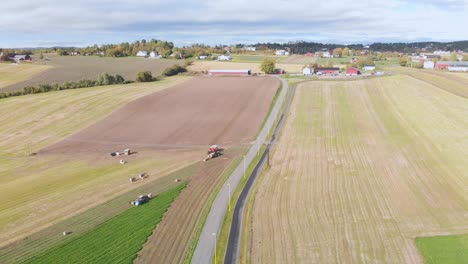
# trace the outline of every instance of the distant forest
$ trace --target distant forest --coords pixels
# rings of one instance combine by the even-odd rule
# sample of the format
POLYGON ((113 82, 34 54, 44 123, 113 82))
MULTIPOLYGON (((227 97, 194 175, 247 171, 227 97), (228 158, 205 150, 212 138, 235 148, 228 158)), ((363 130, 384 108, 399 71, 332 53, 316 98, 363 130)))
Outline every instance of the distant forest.
POLYGON ((277 43, 258 43, 250 46, 255 46, 258 50, 267 49, 289 49, 291 53, 300 54, 304 54, 310 52, 316 52, 323 49, 332 50, 336 48, 342 48, 347 47, 351 49, 359 50, 368 49, 372 51, 411 53, 425 51, 443 50, 444 51, 456 51, 460 50, 468 53, 468 41, 442 42, 425 42, 403 43, 376 43, 370 44, 368 48, 362 44, 341 45, 337 44, 327 44, 312 42, 298 41, 296 42, 290 42, 281 44, 277 43))
POLYGON ((331 51, 337 48, 342 49, 346 47, 351 50, 368 50, 372 52, 395 52, 408 54, 412 53, 427 52, 431 52, 436 50, 451 51, 461 51, 468 52, 468 41, 440 42, 387 43, 374 43, 369 45, 357 44, 344 45, 338 44, 326 44, 314 42, 299 41, 284 43, 259 43, 251 45, 239 44, 229 46, 223 45, 219 45, 211 46, 203 44, 195 44, 188 46, 176 47, 173 42, 153 39, 149 40, 144 39, 131 42, 125 42, 118 44, 95 45, 86 47, 62 47, 40 48, 8 49, 3 49, 3 56, 0 56, 0 60, 5 60, 8 53, 27 54, 47 52, 56 52, 60 55, 69 55, 79 51, 81 55, 95 55, 115 57, 135 56, 139 50, 150 52, 154 51, 164 58, 187 58, 204 55, 221 54, 228 52, 240 54, 251 52, 243 48, 247 46, 255 46, 258 51, 262 51, 267 54, 274 54, 274 50, 283 49, 287 50, 293 54, 303 54, 321 51, 324 49, 331 51))

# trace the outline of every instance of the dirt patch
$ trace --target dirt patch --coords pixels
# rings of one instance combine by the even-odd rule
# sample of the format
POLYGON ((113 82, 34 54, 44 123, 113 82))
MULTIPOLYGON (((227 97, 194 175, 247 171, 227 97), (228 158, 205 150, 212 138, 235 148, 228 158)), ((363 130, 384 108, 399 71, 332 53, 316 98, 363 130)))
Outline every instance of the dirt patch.
POLYGON ((279 85, 278 80, 270 77, 199 77, 187 82, 176 86, 170 89, 149 95, 131 102, 101 121, 41 151, 43 153, 69 153, 110 151, 129 147, 141 149, 146 148, 161 149, 205 147, 214 143, 226 146, 237 144, 248 144, 255 136, 268 110, 275 93, 279 85))

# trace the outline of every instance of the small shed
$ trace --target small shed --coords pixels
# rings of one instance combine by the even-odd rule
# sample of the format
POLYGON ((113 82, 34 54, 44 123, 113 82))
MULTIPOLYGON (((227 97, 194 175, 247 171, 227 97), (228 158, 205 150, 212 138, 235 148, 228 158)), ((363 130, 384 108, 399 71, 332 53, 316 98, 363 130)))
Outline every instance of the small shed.
POLYGON ((138 51, 136 55, 138 57, 147 57, 148 56, 148 52, 146 51, 138 51))
POLYGON ((369 65, 364 65, 363 69, 366 71, 372 71, 376 69, 376 66, 372 64, 367 64, 369 65))
POLYGON ((303 75, 312 75, 314 71, 313 72, 313 68, 305 67, 303 70, 303 75))

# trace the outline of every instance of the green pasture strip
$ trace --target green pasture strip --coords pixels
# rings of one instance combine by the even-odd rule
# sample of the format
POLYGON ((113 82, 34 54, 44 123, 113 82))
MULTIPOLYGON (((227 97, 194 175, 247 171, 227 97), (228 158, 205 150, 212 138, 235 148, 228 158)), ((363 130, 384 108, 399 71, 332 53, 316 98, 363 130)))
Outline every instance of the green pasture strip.
POLYGON ((468 233, 463 235, 440 236, 430 237, 426 237, 416 238, 416 244, 421 254, 423 255, 424 263, 429 264, 459 264, 468 262, 468 233))

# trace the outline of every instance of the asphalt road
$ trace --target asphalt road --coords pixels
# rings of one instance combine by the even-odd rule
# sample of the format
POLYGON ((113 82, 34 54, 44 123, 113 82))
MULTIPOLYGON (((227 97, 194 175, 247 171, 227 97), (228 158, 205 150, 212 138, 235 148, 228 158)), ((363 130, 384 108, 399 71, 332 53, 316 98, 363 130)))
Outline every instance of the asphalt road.
POLYGON ((282 83, 283 88, 269 116, 256 140, 245 156, 243 160, 230 176, 226 182, 221 188, 213 203, 203 228, 192 258, 192 263, 199 264, 208 264, 213 262, 213 259, 217 237, 221 229, 228 206, 229 199, 238 186, 238 184, 244 175, 244 160, 247 168, 259 151, 261 145, 266 143, 267 138, 278 116, 289 89, 286 81, 279 78, 282 83))
POLYGON ((260 160, 254 169, 240 195, 235 206, 233 216, 226 253, 224 261, 225 264, 235 264, 239 263, 240 246, 243 222, 245 208, 246 202, 257 177, 260 173, 263 167, 268 161, 272 145, 275 144, 278 134, 283 124, 291 102, 296 88, 293 86, 287 100, 285 107, 278 123, 275 129, 270 142, 268 143, 267 147, 260 160))

